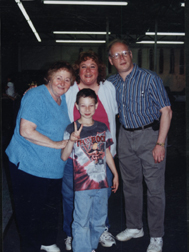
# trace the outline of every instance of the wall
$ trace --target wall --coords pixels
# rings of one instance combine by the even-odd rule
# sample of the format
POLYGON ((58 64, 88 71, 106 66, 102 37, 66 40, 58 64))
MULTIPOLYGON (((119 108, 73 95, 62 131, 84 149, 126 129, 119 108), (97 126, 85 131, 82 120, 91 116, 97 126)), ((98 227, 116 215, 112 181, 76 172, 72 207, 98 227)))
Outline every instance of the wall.
MULTIPOLYGON (((74 63, 77 58, 79 53, 81 50, 85 51, 91 49, 100 54, 103 61, 108 64, 106 51, 105 44, 100 45, 91 45, 89 46, 85 44, 65 44, 43 45, 39 44, 35 45, 30 45, 22 46, 18 47, 18 51, 15 47, 14 50, 9 50, 5 53, 6 57, 6 64, 4 68, 2 75, 9 74, 11 70, 12 72, 17 70, 18 72, 29 71, 41 71, 45 69, 46 65, 53 61, 60 60, 64 60, 70 62, 71 64, 74 63), (14 60, 10 59, 13 54, 14 56, 14 60), (13 69, 13 64, 16 68, 13 69), (17 50, 18 53, 14 52, 17 50)), ((180 48, 173 48, 175 58, 174 73, 170 74, 170 47, 162 47, 163 51, 163 73, 159 73, 159 60, 160 48, 157 49, 157 72, 159 76, 163 79, 164 85, 169 87, 173 91, 182 91, 185 87, 185 74, 179 74, 180 54, 180 48)), ((133 62, 138 63, 138 52, 140 48, 142 51, 142 67, 148 69, 149 69, 150 65, 149 61, 150 47, 136 47, 136 46, 132 49, 133 57, 133 62)), ((109 65, 107 69, 107 76, 116 72, 115 68, 109 65), (109 75, 108 73, 109 68, 109 75)))
POLYGON ((55 44, 57 45, 51 46, 37 46, 33 47, 29 46, 23 46, 20 50, 19 69, 19 71, 31 69, 34 70, 44 69, 45 65, 51 62, 58 60, 64 60, 69 62, 73 64, 77 58, 79 53, 81 50, 85 51, 91 49, 96 52, 98 53, 99 47, 97 46, 92 48, 88 46, 70 45, 65 44, 59 45, 55 44))
MULTIPOLYGON (((166 47, 168 48, 162 48, 163 50, 163 59, 164 57, 163 66, 163 73, 159 73, 159 61, 160 49, 157 49, 157 73, 162 79, 164 83, 164 85, 169 87, 171 91, 175 91, 177 92, 181 91, 186 87, 185 78, 185 72, 184 74, 180 74, 180 68, 179 70, 180 60, 180 48, 174 48, 175 63, 174 66, 174 73, 170 75, 170 48, 166 47)), ((150 52, 150 48, 134 48, 132 50, 133 58, 133 62, 137 64, 138 64, 138 53, 139 49, 143 50, 142 51, 142 68, 150 69, 150 64, 149 60, 150 56, 149 57, 150 52)), ((113 67, 111 67, 111 73, 116 73, 116 69, 113 67)))
POLYGON ((169 73, 170 69, 170 48, 166 48, 165 50, 164 48, 164 70, 162 74, 159 74, 162 79, 163 79, 164 83, 165 86, 169 86, 170 90, 173 91, 181 91, 186 87, 185 78, 185 74, 180 74, 180 68, 179 70, 180 60, 180 48, 174 48, 175 62, 174 73, 172 74, 169 73))

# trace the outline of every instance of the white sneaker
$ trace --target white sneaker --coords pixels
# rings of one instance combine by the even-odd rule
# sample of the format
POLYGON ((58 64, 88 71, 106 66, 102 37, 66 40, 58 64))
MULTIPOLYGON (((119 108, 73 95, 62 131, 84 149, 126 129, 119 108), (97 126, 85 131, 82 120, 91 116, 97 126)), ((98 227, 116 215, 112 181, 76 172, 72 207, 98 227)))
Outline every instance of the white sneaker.
POLYGON ((110 247, 114 244, 116 244, 116 242, 112 234, 108 232, 108 228, 106 226, 105 230, 100 237, 99 241, 103 247, 110 247))
POLYGON ((151 237, 150 239, 150 243, 147 249, 147 252, 162 252, 163 243, 163 239, 161 237, 157 237, 155 238, 151 237))
POLYGON ((144 236, 143 228, 139 229, 130 229, 128 228, 118 234, 116 237, 117 240, 122 241, 126 241, 131 239, 132 238, 139 238, 143 236, 144 236))
POLYGON ((41 245, 41 248, 39 249, 44 250, 47 252, 61 252, 59 248, 58 248, 56 244, 52 244, 54 245, 47 246, 41 245))
POLYGON ((66 250, 71 250, 72 249, 71 240, 72 242, 72 237, 70 237, 68 236, 65 240, 66 250))

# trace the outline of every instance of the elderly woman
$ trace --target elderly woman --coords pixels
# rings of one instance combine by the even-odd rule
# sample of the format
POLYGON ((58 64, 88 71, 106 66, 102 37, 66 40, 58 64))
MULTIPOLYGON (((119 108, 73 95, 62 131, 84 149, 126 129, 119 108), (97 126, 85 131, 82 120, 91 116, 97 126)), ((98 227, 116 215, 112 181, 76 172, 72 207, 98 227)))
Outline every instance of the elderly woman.
MULTIPOLYGON (((106 76, 106 68, 104 64, 100 61, 96 53, 92 51, 86 52, 81 52, 78 59, 75 64, 74 67, 76 74, 76 81, 66 94, 66 101, 67 103, 69 116, 71 121, 75 121, 80 118, 80 114, 75 106, 76 96, 78 91, 84 88, 90 88, 96 92, 98 99, 98 107, 94 114, 93 119, 105 123, 110 131, 114 142, 110 149, 112 156, 115 156, 116 152, 116 126, 115 117, 118 112, 117 107, 115 90, 114 86, 108 81, 104 81, 106 76)), ((70 156, 65 167, 63 181, 62 185, 63 205, 63 210, 64 218, 63 229, 67 235, 66 241, 65 242, 66 246, 66 250, 71 250, 71 241, 72 239, 71 226, 73 219, 73 207, 74 202, 73 181, 73 164, 70 156)), ((100 236, 100 242, 103 246, 107 247, 111 247, 115 242, 113 236, 108 232, 109 224, 108 218, 107 217, 105 229, 104 233, 100 236)), ((113 176, 108 166, 107 167, 107 175, 109 187, 108 196, 112 195, 111 194, 112 178, 113 176)))
POLYGON ((56 239, 58 216, 61 199, 61 186, 65 163, 60 159, 61 149, 65 147, 66 143, 63 139, 63 134, 66 127, 70 122, 68 115, 65 94, 73 83, 75 78, 73 69, 70 64, 63 62, 57 62, 49 68, 46 78, 47 84, 35 88, 28 91, 22 99, 20 109, 17 118, 14 134, 9 145, 6 150, 6 154, 8 155, 13 194, 15 215, 18 226, 21 239, 21 248, 23 252, 36 252, 42 250, 49 252, 60 252, 60 250, 56 245, 56 239))

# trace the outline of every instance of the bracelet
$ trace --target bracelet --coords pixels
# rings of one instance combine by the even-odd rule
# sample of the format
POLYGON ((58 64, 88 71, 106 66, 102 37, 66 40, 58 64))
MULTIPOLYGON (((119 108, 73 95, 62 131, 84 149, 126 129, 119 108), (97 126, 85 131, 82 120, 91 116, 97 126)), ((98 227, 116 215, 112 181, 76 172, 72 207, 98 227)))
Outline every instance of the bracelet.
POLYGON ((158 143, 157 141, 156 145, 158 145, 162 147, 166 146, 165 145, 165 143, 158 143))

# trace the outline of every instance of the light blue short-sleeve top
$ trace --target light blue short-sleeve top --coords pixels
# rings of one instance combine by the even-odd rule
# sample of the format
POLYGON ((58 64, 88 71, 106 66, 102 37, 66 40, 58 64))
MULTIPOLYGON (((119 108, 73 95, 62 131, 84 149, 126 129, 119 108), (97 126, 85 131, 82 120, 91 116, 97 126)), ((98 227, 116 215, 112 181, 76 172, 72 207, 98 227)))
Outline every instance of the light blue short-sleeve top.
POLYGON ((63 174, 65 163, 61 158, 61 150, 42 146, 32 143, 21 136, 19 131, 21 118, 32 122, 36 124, 37 126, 36 130, 42 134, 48 137, 54 141, 61 141, 65 130, 70 121, 68 116, 66 100, 63 94, 60 107, 53 99, 45 85, 40 86, 32 89, 27 92, 22 99, 16 122, 14 133, 9 145, 6 150, 6 154, 8 155, 9 161, 17 165, 19 164, 18 169, 35 176, 54 179, 59 179, 63 177, 63 174))

